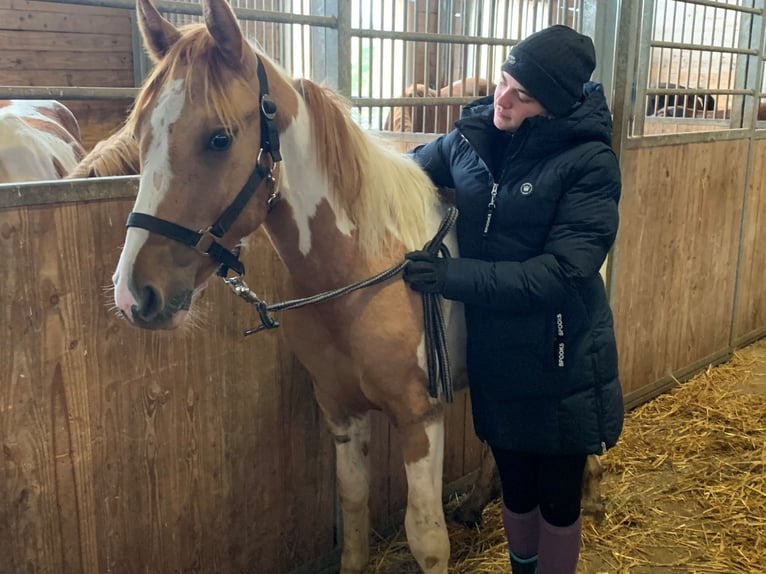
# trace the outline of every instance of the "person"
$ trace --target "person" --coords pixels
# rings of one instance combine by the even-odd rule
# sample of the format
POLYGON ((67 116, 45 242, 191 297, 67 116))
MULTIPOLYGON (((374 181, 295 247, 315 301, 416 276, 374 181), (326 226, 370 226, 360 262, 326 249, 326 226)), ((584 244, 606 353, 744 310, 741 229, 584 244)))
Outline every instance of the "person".
POLYGON ((516 44, 502 65, 502 75, 493 95, 468 104, 453 131, 410 152, 436 185, 452 188, 459 215, 456 225, 459 257, 437 257, 424 250, 408 253, 404 279, 412 289, 465 303, 468 371, 475 431, 494 453, 502 483, 503 519, 514 574, 567 574, 576 572, 581 543, 580 503, 584 468, 588 454, 602 454, 616 443, 623 427, 624 409, 612 315, 600 269, 617 235, 621 176, 618 161, 611 148, 611 116, 601 86, 589 81, 596 64, 592 40, 567 26, 556 25, 533 34, 516 44))

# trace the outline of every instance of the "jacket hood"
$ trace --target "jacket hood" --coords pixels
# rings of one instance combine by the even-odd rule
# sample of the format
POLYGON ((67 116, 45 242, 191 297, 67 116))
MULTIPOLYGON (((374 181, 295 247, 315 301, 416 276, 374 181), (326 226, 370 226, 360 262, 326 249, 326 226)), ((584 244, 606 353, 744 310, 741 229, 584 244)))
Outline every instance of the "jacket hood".
MULTIPOLYGON (((601 85, 593 82, 589 82, 583 85, 583 98, 568 115, 558 118, 549 119, 542 116, 527 118, 515 133, 513 139, 523 142, 518 149, 518 157, 545 157, 582 143, 599 141, 611 146, 612 119, 601 85)), ((463 108, 461 119, 456 122, 457 127, 483 159, 489 158, 502 133, 493 124, 494 104, 494 96, 487 96, 470 103, 463 108)))

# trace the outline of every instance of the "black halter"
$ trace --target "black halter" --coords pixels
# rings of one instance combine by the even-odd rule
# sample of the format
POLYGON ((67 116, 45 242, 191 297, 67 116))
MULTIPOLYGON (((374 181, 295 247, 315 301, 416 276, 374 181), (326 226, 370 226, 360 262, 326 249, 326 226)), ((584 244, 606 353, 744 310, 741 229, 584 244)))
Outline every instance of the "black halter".
MULTIPOLYGON (((268 93, 268 79, 262 63, 259 58, 257 72, 260 86, 259 101, 261 121, 261 148, 253 171, 237 196, 214 223, 206 229, 195 231, 177 224, 145 213, 131 212, 128 217, 126 227, 136 227, 145 229, 152 233, 158 234, 194 248, 220 264, 218 275, 225 276, 230 268, 239 275, 244 274, 244 266, 239 259, 237 247, 230 251, 216 241, 225 235, 264 180, 270 180, 274 185, 273 168, 282 159, 279 148, 278 132, 275 120, 277 108, 275 103, 268 93), (272 161, 271 167, 264 166, 261 162, 261 158, 264 153, 270 154, 272 161)), ((278 196, 276 188, 269 198, 267 209, 271 209, 278 196)))

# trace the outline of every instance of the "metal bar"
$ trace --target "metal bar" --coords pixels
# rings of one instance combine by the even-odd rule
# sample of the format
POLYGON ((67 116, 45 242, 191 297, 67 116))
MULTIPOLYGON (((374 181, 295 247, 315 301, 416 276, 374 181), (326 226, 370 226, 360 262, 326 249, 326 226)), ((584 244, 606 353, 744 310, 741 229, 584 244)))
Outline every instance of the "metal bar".
POLYGON ((637 63, 634 72, 635 101, 636 107, 641 106, 641 110, 636 110, 632 115, 632 130, 631 135, 643 134, 644 129, 647 81, 651 64, 652 49, 651 45, 654 29, 655 0, 645 0, 644 8, 639 26, 634 33, 634 37, 638 39, 637 63))
POLYGON ((682 50, 707 51, 719 53, 727 53, 745 55, 758 55, 760 52, 756 49, 750 49, 730 48, 717 46, 688 43, 679 43, 660 41, 652 41, 649 43, 650 47, 667 48, 682 50))
MULTIPOLYGON (((252 20, 266 22, 301 24, 318 26, 330 28, 337 28, 337 21, 335 17, 319 16, 311 16, 272 11, 231 7, 239 20, 248 21, 252 20)), ((202 8, 200 4, 165 0, 157 0, 153 2, 160 12, 198 16, 202 16, 202 8)), ((135 10, 135 0, 40 0, 44 2, 116 8, 131 10, 135 10)))
MULTIPOLYGON (((743 262, 747 240, 747 234, 749 230, 747 226, 749 212, 748 208, 751 204, 754 152, 754 137, 756 130, 759 102, 752 102, 753 109, 744 108, 750 139, 750 144, 748 148, 745 172, 744 191, 741 206, 740 230, 737 256, 734 292, 732 296, 732 311, 730 325, 729 342, 732 346, 736 340, 738 308, 741 295, 740 290, 743 278, 743 262)), ((747 17, 747 22, 742 22, 739 29, 748 29, 748 45, 762 46, 764 30, 764 0, 755 0, 754 5, 758 5, 761 14, 747 17)), ((762 81, 762 60, 760 56, 748 58, 747 67, 756 67, 754 75, 747 74, 748 78, 752 78, 751 85, 759 89, 762 81)))
POLYGON ((753 88, 730 89, 686 88, 648 88, 643 92, 647 95, 651 95, 655 94, 662 95, 752 95, 757 91, 753 88))
POLYGON ((132 100, 139 92, 139 88, 110 88, 88 87, 73 87, 63 86, 55 87, 27 86, 1 86, 0 91, 0 99, 46 99, 69 100, 92 99, 115 100, 127 99, 132 100))
POLYGON ((362 38, 387 39, 393 39, 406 40, 420 42, 431 42, 461 44, 470 44, 508 46, 516 44, 519 40, 500 38, 494 38, 474 36, 462 36, 451 34, 445 34, 422 32, 403 32, 355 28, 351 30, 352 35, 362 38))
POLYGON ((477 98, 470 96, 459 96, 443 97, 426 96, 422 97, 406 97, 386 98, 364 97, 355 97, 349 98, 353 107, 400 106, 410 107, 415 106, 424 106, 445 104, 448 105, 457 104, 462 105, 475 100, 477 98))
POLYGON ((675 0, 675 2, 688 4, 718 8, 745 13, 758 14, 761 9, 750 7, 742 6, 720 2, 713 0, 675 0))
POLYGON ((704 131, 683 133, 650 135, 638 137, 632 137, 623 142, 622 147, 623 150, 630 150, 686 144, 693 143, 706 143, 720 141, 731 141, 748 139, 749 135, 746 129, 738 128, 734 129, 711 131, 704 131))
POLYGON ((341 0, 337 4, 337 16, 336 20, 337 28, 337 56, 338 60, 337 73, 337 88, 339 93, 348 98, 351 96, 351 71, 350 67, 351 57, 351 7, 349 2, 341 0))

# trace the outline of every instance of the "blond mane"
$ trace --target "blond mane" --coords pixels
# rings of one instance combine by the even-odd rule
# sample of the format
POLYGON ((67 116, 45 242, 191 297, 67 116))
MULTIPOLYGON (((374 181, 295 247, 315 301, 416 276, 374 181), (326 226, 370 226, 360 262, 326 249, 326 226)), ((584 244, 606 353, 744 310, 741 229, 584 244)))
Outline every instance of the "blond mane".
POLYGON ((421 248, 429 238, 425 219, 435 200, 436 190, 430 179, 413 160, 387 147, 382 140, 365 131, 354 122, 347 101, 334 91, 307 80, 301 80, 297 88, 302 95, 310 114, 313 142, 321 168, 331 184, 335 200, 344 210, 357 229, 359 243, 363 252, 373 255, 386 246, 392 232, 409 249, 421 248))
POLYGON ((77 165, 67 176, 67 178, 78 178, 101 177, 129 175, 135 175, 139 173, 140 169, 139 152, 137 143, 128 129, 125 126, 106 139, 99 142, 93 148, 77 165))

